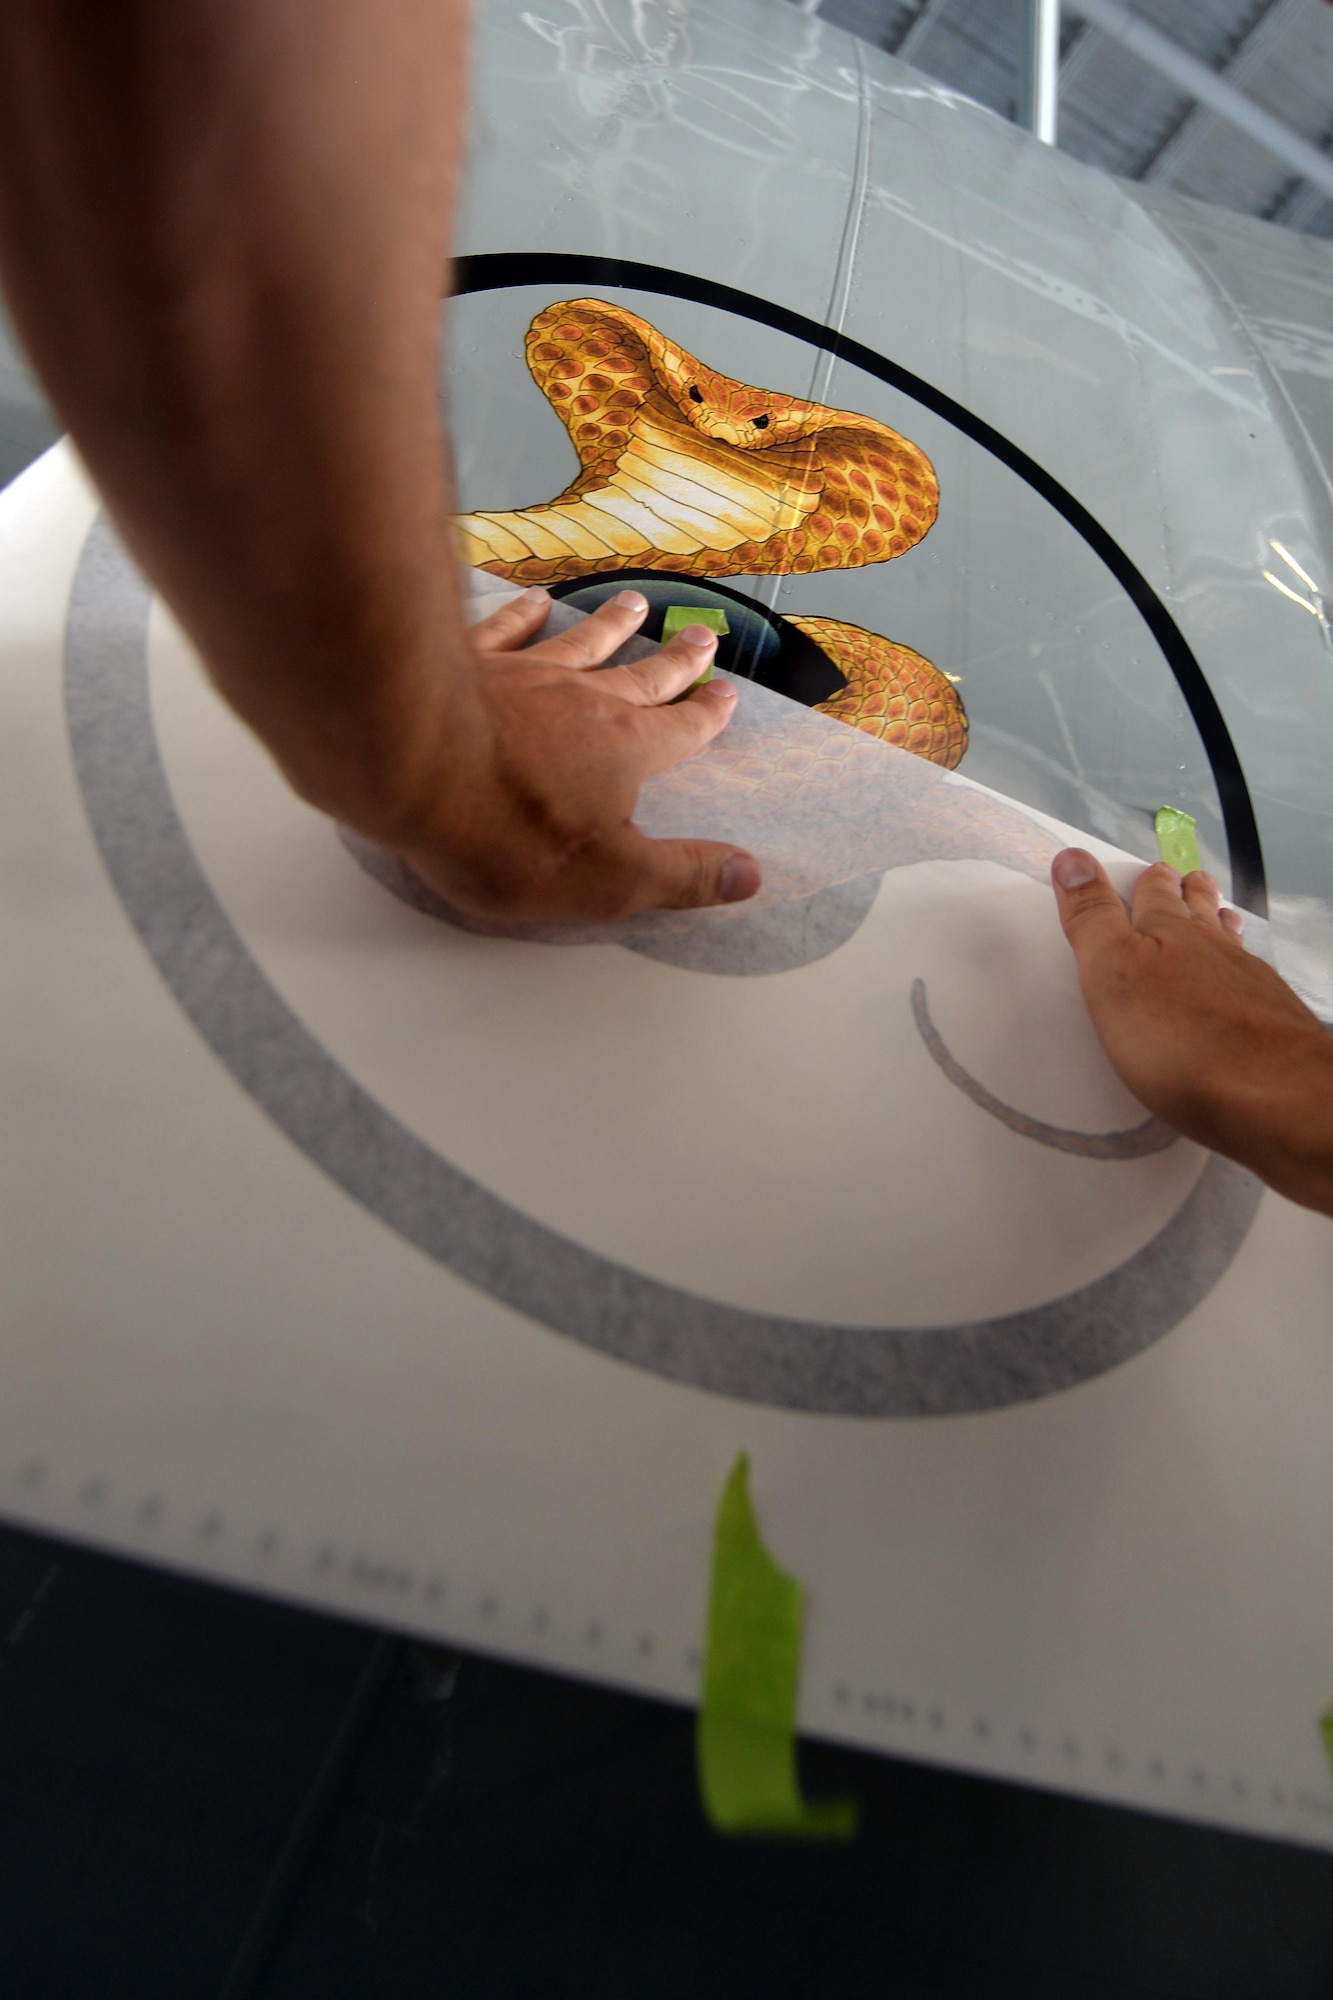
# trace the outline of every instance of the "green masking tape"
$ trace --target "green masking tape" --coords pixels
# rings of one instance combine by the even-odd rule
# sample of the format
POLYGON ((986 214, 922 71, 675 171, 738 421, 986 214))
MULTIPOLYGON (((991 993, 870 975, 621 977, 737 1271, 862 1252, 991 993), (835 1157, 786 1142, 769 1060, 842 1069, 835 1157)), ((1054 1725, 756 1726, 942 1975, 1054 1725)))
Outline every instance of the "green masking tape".
POLYGON ((1154 822, 1161 860, 1176 869, 1182 876, 1198 869, 1202 866, 1196 835, 1196 820, 1179 809, 1163 807, 1156 814, 1154 822))
POLYGON ((1333 1775, 1333 1706, 1329 1706, 1319 1719, 1319 1727, 1330 1768, 1331 1775, 1333 1775))
MULTIPOLYGON (((690 625, 702 625, 719 636, 728 635, 729 627, 725 611, 721 608, 672 605, 665 612, 662 633, 662 643, 666 644, 690 625)), ((715 661, 710 659, 708 666, 686 693, 692 692, 694 687, 702 686, 713 679, 715 661)))
POLYGON ((662 636, 663 644, 691 625, 701 625, 719 636, 726 636, 730 630, 725 610, 721 608, 672 605, 665 611, 662 636))
POLYGON ((804 1599, 802 1586, 778 1566, 763 1546, 748 1490, 749 1460, 742 1453, 726 1482, 717 1511, 697 1748, 700 1787, 707 1817, 718 1832, 846 1840, 856 1831, 856 1807, 850 1800, 807 1805, 801 1796, 796 1766, 795 1731, 804 1599))

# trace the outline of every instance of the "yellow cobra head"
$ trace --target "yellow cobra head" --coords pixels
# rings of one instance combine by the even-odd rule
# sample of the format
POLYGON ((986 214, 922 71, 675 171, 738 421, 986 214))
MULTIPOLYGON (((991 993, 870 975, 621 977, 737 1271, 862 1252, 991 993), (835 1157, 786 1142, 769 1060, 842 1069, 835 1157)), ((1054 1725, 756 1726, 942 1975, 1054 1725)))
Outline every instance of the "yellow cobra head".
POLYGON ((678 347, 667 348, 657 358, 674 404, 698 433, 744 450, 763 450, 794 435, 802 434, 815 407, 780 394, 758 390, 711 369, 678 347))

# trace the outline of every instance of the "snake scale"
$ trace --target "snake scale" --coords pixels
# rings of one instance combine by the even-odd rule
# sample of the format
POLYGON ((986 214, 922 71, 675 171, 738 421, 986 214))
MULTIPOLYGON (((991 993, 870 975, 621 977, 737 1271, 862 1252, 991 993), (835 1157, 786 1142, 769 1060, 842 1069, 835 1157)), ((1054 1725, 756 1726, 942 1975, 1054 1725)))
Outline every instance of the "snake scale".
MULTIPOLYGON (((927 455, 900 434, 868 417, 747 385, 714 371, 633 312, 589 297, 553 304, 534 318, 526 337, 526 358, 533 378, 565 426, 581 463, 577 478, 552 501, 516 510, 482 510, 459 516, 456 526, 462 560, 521 584, 556 584, 632 566, 697 578, 821 572, 889 561, 921 542, 936 518, 940 490, 927 455)), ((787 621, 820 647, 847 682, 819 711, 948 768, 956 767, 968 744, 964 705, 949 678, 918 652, 858 626, 827 618, 788 614, 787 621)))

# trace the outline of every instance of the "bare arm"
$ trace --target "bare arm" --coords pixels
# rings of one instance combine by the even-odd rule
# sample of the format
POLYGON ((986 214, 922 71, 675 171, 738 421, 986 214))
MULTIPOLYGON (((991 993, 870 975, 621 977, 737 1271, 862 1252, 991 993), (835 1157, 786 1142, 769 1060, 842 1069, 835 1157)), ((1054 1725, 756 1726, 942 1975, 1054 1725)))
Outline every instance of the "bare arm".
MULTIPOLYGON (((442 890, 473 909, 573 915, 753 893, 755 864, 714 843, 647 843, 628 825, 640 779, 704 744, 726 722, 734 696, 724 683, 662 708, 700 673, 699 650, 675 644, 654 687, 622 682, 618 698, 549 647, 495 657, 465 633, 450 542, 451 494, 436 399, 438 303, 463 145, 466 0, 10 0, 0 14, 0 275, 32 357, 132 548, 196 642, 217 685, 305 797, 410 857, 442 890)), ((594 643, 602 660, 642 619, 633 604, 600 613, 594 643)), ((534 602, 522 638, 541 628, 542 603, 534 602)))
POLYGON ((1072 848, 1055 858, 1053 877, 1062 923, 1075 953, 1082 989, 1100 1039, 1119 1075, 1144 1105, 1188 1137, 1248 1167, 1288 1199, 1333 1216, 1333 1038, 1271 967, 1244 951, 1236 913, 1221 908, 1217 883, 1203 870, 1181 878, 1165 864, 1147 868, 1136 886, 1131 916, 1091 854, 1072 848))

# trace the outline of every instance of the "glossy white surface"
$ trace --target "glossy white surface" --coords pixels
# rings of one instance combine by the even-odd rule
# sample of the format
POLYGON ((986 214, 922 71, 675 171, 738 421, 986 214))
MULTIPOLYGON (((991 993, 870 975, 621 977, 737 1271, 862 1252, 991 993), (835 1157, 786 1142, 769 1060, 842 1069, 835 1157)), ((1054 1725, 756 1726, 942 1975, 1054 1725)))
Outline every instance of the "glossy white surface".
MULTIPOLYGON (((1333 1692, 1333 1597, 1319 1586, 1333 1532, 1333 1229, 1267 1197, 1239 1256, 1204 1303, 1138 1359, 1057 1396, 979 1415, 902 1422, 813 1416, 698 1392, 556 1336, 424 1256, 317 1170, 235 1084, 169 995, 109 887, 72 775, 59 677, 68 589, 97 504, 61 451, 0 500, 0 959, 4 1332, 0 1347, 0 1505, 9 1516, 209 1575, 689 1701, 696 1691, 712 1507, 737 1450, 749 1449, 766 1538, 811 1592, 801 1718, 808 1729, 911 1755, 1333 1847, 1333 1794, 1315 1720, 1333 1692)), ((1192 639, 1251 775, 1274 886, 1321 913, 1329 661, 1317 623, 1262 580, 1276 539, 1319 581, 1332 555, 1316 451, 1295 436, 1287 394, 1199 264, 1119 190, 786 9, 561 4, 551 17, 493 6, 481 27, 474 158, 461 247, 637 258, 736 286, 843 328, 967 405, 1053 472, 1124 544, 1192 639)), ((919 1131, 878 1132, 863 1119, 867 1076, 888 1096, 915 1057, 886 1034, 884 995, 899 974, 880 915, 821 967, 751 983, 680 973, 619 954, 604 990, 578 952, 511 987, 495 971, 541 948, 449 940, 355 876, 157 635, 161 739, 198 855, 256 953, 327 1042, 408 1120, 466 1145, 474 1169, 585 1238, 760 1304, 807 1303, 831 1244, 843 1309, 963 1310, 979 1273, 1009 1306, 1138 1240, 1161 1192, 1085 1226, 1100 1169, 1020 1176, 1011 1135, 972 1126, 959 1105, 919 1131), (625 1110, 642 1123, 650 1210, 632 1199, 632 1126, 600 1100, 563 1152, 549 1121, 576 1118, 600 1054, 583 1015, 610 996, 625 1110), (447 1008, 476 1037, 471 1066, 448 1049, 419 1088, 414 1066, 447 1008), (824 1244, 807 1257, 792 1225, 806 1174, 815 1177, 824 1244), (721 1102, 729 1036, 742 1046, 740 1120, 721 1102), (748 1166, 747 1186, 729 1240, 728 1179, 748 1166), (668 1045, 655 1078, 631 1026, 668 1045), (688 1139, 719 1151, 692 1177, 688 1139), (683 1027, 713 1038, 696 1068, 683 1027), (854 1167, 845 1216, 829 1191, 854 1167)), ((945 486, 939 529, 891 566, 810 582, 810 605, 928 643, 966 677, 976 772, 1132 846, 1170 779, 1216 840, 1201 748, 1165 669, 1068 525, 978 448, 896 392, 788 337, 655 293, 638 302, 722 369, 883 416, 929 445, 945 486)), ((902 929, 952 966, 987 947, 946 1026, 1005 1087, 1032 1087, 1052 1118, 1120 1115, 1055 973, 1016 1028, 1014 943, 1041 937, 1033 884, 1017 885, 1012 928, 992 909, 900 899, 902 929)), ((452 391, 465 502, 548 498, 569 450, 521 366, 521 330, 549 290, 460 301, 452 391)))
POLYGON ((685 1290, 761 1311, 856 1324, 936 1325, 1012 1312, 1067 1293, 1119 1264, 1166 1225, 1198 1178, 1205 1155, 1184 1143, 1137 1162, 1076 1159, 1014 1135, 945 1083, 912 1028, 908 989, 921 976, 947 1044, 1006 1101, 1063 1128, 1122 1131, 1144 1117, 1096 1046, 1046 887, 989 862, 928 862, 888 874, 866 923, 838 951, 783 975, 731 979, 664 964, 612 944, 568 948, 468 936, 407 909, 356 869, 326 823, 287 792, 262 751, 221 708, 169 620, 157 620, 152 643, 154 710, 165 763, 193 847, 237 928, 273 983, 340 1064, 444 1155, 521 1209, 595 1251, 685 1290))
MULTIPOLYGON (((70 581, 96 507, 64 452, 37 465, 0 504, 0 753, 11 776, 0 802, 0 919, 5 929, 0 1086, 6 1131, 0 1413, 0 1506, 12 1518, 233 1582, 689 1701, 696 1686, 712 1506, 737 1450, 750 1450, 765 1535, 811 1592, 801 1712, 806 1729, 967 1767, 1333 1846, 1333 1798, 1314 1719, 1327 1698, 1333 1622, 1328 1594, 1313 1588, 1333 1526, 1327 1443, 1333 1424, 1333 1230, 1267 1198, 1236 1261, 1200 1307, 1140 1357, 1069 1392, 979 1415, 895 1421, 819 1417, 699 1392, 552 1334, 422 1255, 314 1167, 234 1083, 161 982, 109 886, 72 778, 61 692, 61 640, 70 581)), ((521 1022, 532 993, 497 987, 484 958, 600 956, 454 938, 375 895, 254 753, 161 658, 162 741, 204 865, 289 996, 409 1121, 484 1149, 497 1143, 444 1039, 475 1037, 480 1077, 508 1009, 527 1096, 493 1078, 510 1128, 562 1087, 558 1042, 579 1061, 579 1023, 521 1022), (384 965, 338 965, 353 933, 385 944, 384 965), (411 1065, 428 1060, 434 1013, 441 1056, 416 1090, 411 1065), (220 811, 216 786, 230 772, 234 811, 220 811)), ((882 1189, 888 1236, 936 1175, 949 1214, 912 1245, 919 1289, 965 1276, 976 1218, 969 1181, 996 1148, 983 1124, 950 1186, 945 1156, 918 1166, 916 1190, 882 1189)), ((714 1045, 700 1061, 758 1084, 771 1066, 775 1116, 792 1047, 827 1061, 799 972, 767 979, 739 1069, 714 1045)), ((896 1081, 879 972, 851 976, 881 934, 869 923, 824 973, 851 1072, 896 1081)), ((827 1106, 805 1105, 805 1138, 749 1160, 753 1185, 807 1167, 830 1177, 868 1162, 820 1155, 835 1118, 864 1119, 865 1089, 847 1095, 836 1071, 827 1106)), ((1063 1161, 1045 1263, 1086 1254, 1079 1190, 1098 1170, 1063 1161)), ((1048 1072, 1039 1109, 1062 1116, 1114 1112, 1075 1064, 1048 1072)), ((658 1241, 694 1263, 726 1253, 726 1228, 670 1248, 672 1175, 656 1193, 658 1241)), ((561 1201, 558 1146, 540 1172, 501 1146, 488 1170, 561 1201)), ((645 1142, 645 1161, 677 1131, 674 1096, 693 1088, 688 1050, 667 1047, 677 1088, 645 1142)), ((945 956, 978 948, 977 925, 935 927, 921 908, 900 912, 945 956)), ((653 966, 628 973, 634 988, 697 981, 705 1008, 709 978, 653 966)), ((996 1282, 1022 1293, 1032 1271, 997 1254, 996 1282)), ((996 1081, 1031 1085, 1018 1039, 996 1081)), ((624 1081, 654 1118, 640 1051, 624 1081)), ((1008 1134, 997 1133, 1016 1201, 1025 1198, 1008 1134)), ((588 971, 551 963, 547 998, 588 971)), ((963 985, 949 1032, 972 1035, 963 985)), ((1069 1032, 1050 993, 1046 1032, 1069 1032)))

